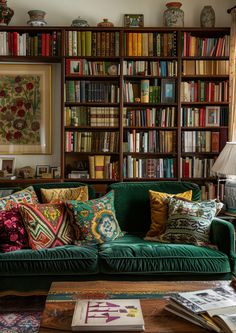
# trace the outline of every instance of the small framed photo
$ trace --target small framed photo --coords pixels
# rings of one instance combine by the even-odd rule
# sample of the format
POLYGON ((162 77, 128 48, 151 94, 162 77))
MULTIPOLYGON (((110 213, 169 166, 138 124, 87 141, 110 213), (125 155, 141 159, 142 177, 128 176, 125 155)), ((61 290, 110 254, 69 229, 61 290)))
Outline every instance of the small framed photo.
POLYGON ((138 27, 144 27, 144 15, 142 14, 125 14, 124 17, 124 27, 129 27, 133 28, 138 27))
POLYGON ((60 178, 60 167, 51 167, 51 171, 52 177, 56 179, 60 178))
POLYGON ((161 82, 161 102, 164 103, 174 103, 175 101, 175 80, 173 79, 162 79, 161 82))
POLYGON ((49 173, 50 167, 49 165, 37 165, 36 168, 36 177, 42 177, 42 173, 43 174, 49 173))
POLYGON ((206 117, 205 126, 216 127, 218 127, 220 124, 220 107, 218 106, 206 106, 206 117))
POLYGON ((69 75, 82 75, 83 73, 83 63, 82 59, 78 59, 78 58, 76 59, 66 59, 66 74, 69 75))
POLYGON ((5 172, 3 173, 6 174, 8 176, 10 176, 14 174, 15 162, 15 158, 0 158, 0 170, 5 172))

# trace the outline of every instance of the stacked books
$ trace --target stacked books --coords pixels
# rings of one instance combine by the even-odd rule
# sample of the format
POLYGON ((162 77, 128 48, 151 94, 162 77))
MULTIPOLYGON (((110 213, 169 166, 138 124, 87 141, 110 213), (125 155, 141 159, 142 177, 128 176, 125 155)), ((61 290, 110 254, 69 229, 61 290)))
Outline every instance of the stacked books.
POLYGON ((144 331, 144 321, 141 308, 140 301, 136 299, 125 299, 113 300, 106 299, 104 300, 100 299, 95 300, 78 300, 76 303, 72 321, 72 331, 144 331))
POLYGON ((215 287, 217 288, 196 291, 179 293, 170 297, 169 303, 165 307, 166 310, 179 316, 195 324, 208 329, 213 330, 216 332, 224 332, 228 333, 236 332, 236 293, 228 287, 215 287))

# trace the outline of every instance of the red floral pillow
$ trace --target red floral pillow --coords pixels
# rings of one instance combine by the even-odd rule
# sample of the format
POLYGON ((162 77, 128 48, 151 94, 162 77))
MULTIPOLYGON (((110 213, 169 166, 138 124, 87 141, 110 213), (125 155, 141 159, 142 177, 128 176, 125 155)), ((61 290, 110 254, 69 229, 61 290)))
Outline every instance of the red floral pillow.
POLYGON ((21 215, 17 207, 10 210, 4 210, 0 211, 0 250, 3 252, 10 252, 29 247, 28 242, 28 238, 27 233, 24 227, 21 215))

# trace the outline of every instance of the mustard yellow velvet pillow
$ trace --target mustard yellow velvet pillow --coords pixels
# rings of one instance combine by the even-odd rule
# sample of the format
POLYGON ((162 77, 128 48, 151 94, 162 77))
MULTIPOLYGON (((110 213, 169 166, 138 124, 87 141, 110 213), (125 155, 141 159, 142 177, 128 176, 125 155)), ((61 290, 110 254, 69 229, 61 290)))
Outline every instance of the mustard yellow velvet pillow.
POLYGON ((88 187, 86 186, 79 186, 81 187, 67 188, 59 188, 47 189, 41 188, 41 192, 42 198, 43 203, 55 202, 59 202, 69 200, 76 200, 83 201, 83 202, 88 200, 88 187))
POLYGON ((175 194, 171 194, 149 190, 150 203, 151 209, 151 223, 150 230, 147 232, 146 237, 155 237, 161 235, 165 231, 167 219, 168 219, 168 206, 167 201, 166 199, 173 196, 189 200, 193 199, 192 198, 192 190, 187 191, 182 193, 175 194))

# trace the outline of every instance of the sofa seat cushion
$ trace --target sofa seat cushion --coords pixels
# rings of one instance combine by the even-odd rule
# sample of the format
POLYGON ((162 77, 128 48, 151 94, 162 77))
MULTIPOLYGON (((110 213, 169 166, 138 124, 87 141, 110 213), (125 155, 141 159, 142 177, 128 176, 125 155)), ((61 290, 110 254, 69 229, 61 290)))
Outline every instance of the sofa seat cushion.
POLYGON ((222 252, 205 247, 200 247, 189 244, 166 244, 147 241, 140 237, 126 234, 124 237, 105 244, 100 245, 99 252, 100 270, 101 268, 102 273, 113 274, 138 274, 142 275, 147 274, 157 274, 170 275, 191 273, 192 274, 213 274, 217 273, 224 274, 230 272, 230 267, 228 257, 222 252))
POLYGON ((97 248, 94 246, 84 246, 66 245, 64 246, 36 251, 29 249, 24 249, 7 253, 0 253, 0 266, 1 276, 20 276, 29 275, 33 276, 38 275, 67 275, 90 274, 98 273, 97 258, 97 248))

